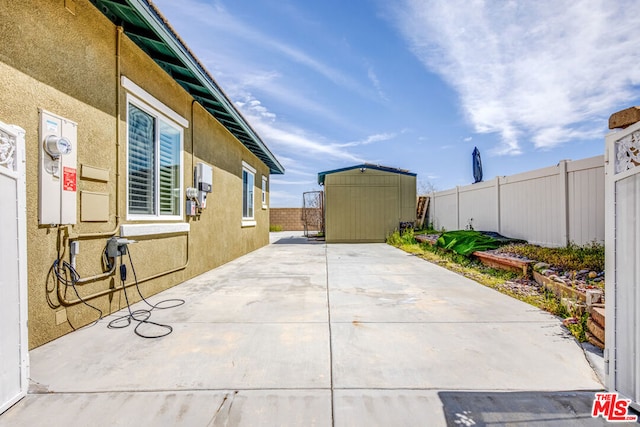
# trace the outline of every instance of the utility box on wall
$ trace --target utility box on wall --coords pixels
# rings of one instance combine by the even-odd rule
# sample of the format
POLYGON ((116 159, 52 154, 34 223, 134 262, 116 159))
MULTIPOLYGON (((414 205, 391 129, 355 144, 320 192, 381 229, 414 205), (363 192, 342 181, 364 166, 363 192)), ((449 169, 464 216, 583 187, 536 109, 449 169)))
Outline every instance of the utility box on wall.
POLYGON ((196 166, 195 175, 195 180, 198 192, 198 201, 199 207, 203 209, 206 208, 206 203, 207 195, 212 192, 213 176, 213 171, 212 167, 204 163, 199 162, 196 166))
POLYGON ((414 222, 416 218, 416 175, 405 170, 375 165, 363 164, 346 168, 318 173, 318 183, 325 187, 325 238, 328 243, 357 243, 384 242, 389 234, 400 227, 400 222, 414 222))
POLYGON ((76 224, 77 188, 77 124, 71 121, 53 114, 44 110, 40 110, 39 151, 39 223, 43 225, 76 224))

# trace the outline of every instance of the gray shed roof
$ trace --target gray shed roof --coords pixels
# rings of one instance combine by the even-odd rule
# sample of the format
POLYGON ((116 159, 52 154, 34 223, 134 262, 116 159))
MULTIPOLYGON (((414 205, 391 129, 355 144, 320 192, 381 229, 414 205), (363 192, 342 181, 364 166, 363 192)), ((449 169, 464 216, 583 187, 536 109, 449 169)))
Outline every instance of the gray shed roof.
POLYGON ((377 170, 411 176, 417 176, 417 174, 409 172, 408 170, 390 167, 365 163, 361 164, 352 166, 338 169, 326 171, 318 173, 318 184, 324 186, 325 176, 331 174, 356 169, 370 169, 377 170))

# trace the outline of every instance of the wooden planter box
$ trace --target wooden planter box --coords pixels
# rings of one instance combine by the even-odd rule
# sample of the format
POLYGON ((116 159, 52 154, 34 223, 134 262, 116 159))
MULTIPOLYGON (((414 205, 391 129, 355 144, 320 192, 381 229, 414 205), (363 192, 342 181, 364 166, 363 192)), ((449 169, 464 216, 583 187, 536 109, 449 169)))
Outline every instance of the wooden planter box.
POLYGON ((590 311, 590 316, 587 323, 588 330, 586 335, 589 342, 594 345, 600 348, 604 349, 605 345, 605 312, 604 307, 592 307, 590 311))
POLYGON ((498 256, 488 252, 476 251, 472 255, 478 258, 484 265, 495 268, 511 271, 522 274, 524 276, 528 276, 532 262, 516 258, 502 256, 498 256))
POLYGON ((551 290, 559 299, 566 298, 574 299, 582 303, 586 303, 586 294, 565 284, 560 283, 553 280, 533 270, 533 276, 535 281, 539 284, 547 289, 551 290))

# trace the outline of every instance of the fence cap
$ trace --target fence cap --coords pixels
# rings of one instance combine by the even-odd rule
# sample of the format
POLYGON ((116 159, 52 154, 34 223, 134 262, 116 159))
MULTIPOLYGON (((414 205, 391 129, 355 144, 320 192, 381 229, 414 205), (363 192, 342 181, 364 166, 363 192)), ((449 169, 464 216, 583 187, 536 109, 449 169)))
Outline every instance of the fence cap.
POLYGON ((640 121, 640 106, 635 106, 617 112, 611 115, 609 119, 609 129, 625 128, 639 121, 640 121))

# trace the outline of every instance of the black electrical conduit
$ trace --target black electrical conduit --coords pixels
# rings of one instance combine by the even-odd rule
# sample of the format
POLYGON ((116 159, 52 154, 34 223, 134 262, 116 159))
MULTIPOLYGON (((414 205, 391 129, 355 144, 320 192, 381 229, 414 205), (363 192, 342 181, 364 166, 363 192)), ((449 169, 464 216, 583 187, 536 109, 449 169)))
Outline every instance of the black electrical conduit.
MULTIPOLYGON (((139 288, 134 266, 131 256, 130 251, 126 250, 134 279, 134 283, 140 297, 151 309, 140 309, 132 311, 128 296, 125 288, 123 287, 123 291, 127 307, 129 313, 110 321, 107 327, 111 329, 119 329, 129 327, 134 320, 137 324, 134 329, 134 333, 143 338, 160 338, 170 334, 173 330, 172 326, 156 322, 149 320, 154 309, 167 309, 176 307, 185 304, 185 300, 181 299, 167 299, 154 304, 149 303, 142 294, 139 288), (165 331, 154 335, 145 334, 138 329, 144 325, 152 325, 165 331), (170 302, 174 303, 170 305, 165 304, 170 302)), ((121 254, 120 259, 120 280, 124 287, 127 274, 126 264, 123 263, 121 254)))
MULTIPOLYGON (((176 307, 185 304, 185 300, 181 299, 169 299, 163 300, 155 304, 151 304, 143 295, 139 287, 139 284, 130 252, 128 249, 127 251, 129 262, 134 278, 134 282, 125 286, 127 272, 126 265, 122 260, 122 255, 120 255, 120 279, 122 286, 117 289, 122 289, 124 294, 127 307, 129 313, 112 320, 107 326, 108 328, 117 329, 128 327, 134 321, 138 322, 134 330, 135 334, 143 338, 159 338, 168 335, 174 330, 170 325, 163 324, 149 320, 152 310, 157 309, 167 309, 176 307), (126 287, 135 285, 139 296, 150 308, 149 310, 145 309, 140 309, 132 311, 126 288, 126 287), (164 329, 163 333, 152 335, 143 333, 138 329, 143 325, 151 325, 164 329), (166 303, 173 303, 167 306, 166 303)), ((94 325, 103 318, 103 311, 88 302, 86 297, 83 298, 79 293, 77 287, 80 277, 74 267, 66 261, 61 261, 60 251, 58 246, 58 257, 54 262, 51 268, 55 275, 58 283, 64 285, 65 289, 72 288, 78 299, 78 301, 98 312, 99 316, 91 325, 94 325)), ((118 260, 113 259, 112 271, 114 270, 118 260)), ((106 247, 102 255, 106 258, 106 247)), ((111 292, 116 289, 110 289, 111 292)))
MULTIPOLYGON (((186 261, 182 266, 174 268, 170 270, 155 274, 151 276, 128 283, 122 283, 122 286, 118 286, 100 291, 72 300, 67 300, 62 292, 62 288, 58 285, 58 299, 61 304, 65 306, 70 306, 80 303, 121 290, 123 290, 132 286, 142 283, 179 271, 186 269, 189 264, 190 258, 190 253, 189 249, 190 243, 190 234, 186 232, 186 261)), ((76 284, 80 285, 103 278, 103 275, 97 275, 84 279, 80 278, 76 284)), ((115 272, 116 264, 115 259, 113 264, 108 272, 104 273, 106 275, 111 275, 115 272)), ((59 262, 60 258, 59 258, 55 262, 59 262)))

